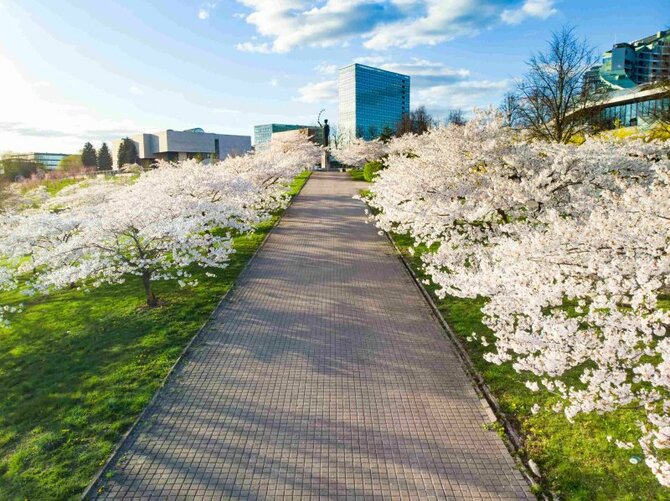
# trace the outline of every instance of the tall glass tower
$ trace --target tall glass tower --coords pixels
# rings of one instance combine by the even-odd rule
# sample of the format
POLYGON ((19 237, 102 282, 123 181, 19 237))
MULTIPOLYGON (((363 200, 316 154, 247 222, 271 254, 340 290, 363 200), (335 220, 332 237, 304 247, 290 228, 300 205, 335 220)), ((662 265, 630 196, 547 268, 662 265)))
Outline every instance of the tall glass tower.
POLYGON ((339 72, 339 126, 344 142, 349 141, 357 137, 369 140, 378 137, 387 127, 394 131, 403 114, 409 113, 410 105, 410 76, 355 63, 342 68, 339 72))

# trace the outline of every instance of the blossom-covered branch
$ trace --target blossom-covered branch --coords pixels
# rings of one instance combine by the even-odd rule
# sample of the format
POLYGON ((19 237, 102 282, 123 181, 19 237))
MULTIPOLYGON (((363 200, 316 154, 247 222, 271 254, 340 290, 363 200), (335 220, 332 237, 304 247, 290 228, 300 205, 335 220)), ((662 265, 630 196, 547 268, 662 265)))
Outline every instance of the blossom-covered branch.
POLYGON ((258 154, 251 154, 206 166, 194 160, 177 163, 159 162, 158 168, 141 174, 132 182, 119 182, 112 179, 102 179, 67 188, 38 207, 6 214, 0 222, 4 228, 0 242, 0 254, 16 266, 16 273, 31 277, 29 283, 33 291, 45 293, 68 286, 96 287, 105 283, 120 283, 134 275, 141 279, 149 307, 159 304, 151 284, 158 280, 176 280, 182 286, 196 283, 190 271, 192 267, 225 268, 233 251, 232 237, 249 231, 287 201, 288 181, 298 173, 318 162, 320 148, 300 138, 258 154))
POLYGON ((390 144, 385 168, 372 186, 367 201, 376 210, 375 223, 384 230, 410 234, 416 242, 435 249, 422 255, 426 271, 438 287, 438 294, 472 298, 481 296, 489 298, 483 310, 485 324, 494 332, 493 349, 485 357, 493 363, 511 362, 516 370, 531 375, 530 388, 539 384, 558 395, 559 401, 554 410, 562 410, 569 419, 582 412, 609 412, 630 404, 646 409, 648 419, 641 426, 640 442, 647 462, 663 485, 670 485, 670 464, 663 450, 670 448, 670 342, 667 338, 670 313, 658 307, 658 298, 670 288, 670 224, 670 192, 668 146, 640 141, 612 142, 590 139, 581 146, 526 141, 494 113, 480 113, 465 126, 440 127, 426 134, 405 140, 401 149, 390 144), (579 384, 567 384, 567 374, 578 377, 579 384))

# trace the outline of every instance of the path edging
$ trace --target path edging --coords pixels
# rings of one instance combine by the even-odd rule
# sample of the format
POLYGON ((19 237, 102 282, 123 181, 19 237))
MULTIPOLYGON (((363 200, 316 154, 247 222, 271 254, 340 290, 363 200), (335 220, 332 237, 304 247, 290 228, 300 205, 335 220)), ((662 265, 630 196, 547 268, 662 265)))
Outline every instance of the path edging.
MULTIPOLYGON (((524 453, 523 440, 517 431, 501 409, 500 404, 474 366, 464 346, 449 324, 445 319, 429 293, 406 259, 402 251, 388 232, 384 231, 384 233, 396 251, 399 259, 410 276, 413 282, 429 305, 432 312, 440 324, 455 348, 456 353, 464 370, 473 382, 476 390, 482 396, 496 420, 502 424, 507 440, 502 440, 516 461, 523 476, 533 489, 538 491, 542 488, 537 479, 538 478, 524 453)), ((543 494, 535 494, 543 499, 552 499, 543 494)))
POLYGON ((183 349, 177 359, 159 385, 151 399, 130 427, 118 441, 109 457, 85 489, 80 499, 89 500, 93 490, 103 480, 103 476, 118 459, 122 448, 138 428, 139 424, 153 406, 158 397, 175 376, 178 370, 184 365, 186 357, 195 343, 201 336, 205 329, 213 319, 229 295, 236 289, 239 282, 266 243, 272 233, 282 220, 295 199, 300 193, 309 180, 311 173, 298 192, 292 196, 289 204, 265 236, 236 278, 228 291, 226 291, 210 314, 183 349))

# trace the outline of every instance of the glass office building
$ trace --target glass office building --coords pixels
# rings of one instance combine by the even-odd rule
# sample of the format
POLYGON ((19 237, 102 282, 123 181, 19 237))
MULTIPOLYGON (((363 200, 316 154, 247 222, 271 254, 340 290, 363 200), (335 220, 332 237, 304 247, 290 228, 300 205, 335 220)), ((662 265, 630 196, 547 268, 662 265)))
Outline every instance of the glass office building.
POLYGON ((644 38, 630 42, 618 43, 603 54, 601 64, 592 67, 585 75, 585 84, 589 89, 596 90, 604 89, 611 90, 633 89, 638 86, 651 83, 670 78, 670 30, 664 30, 644 38))
POLYGON ((274 133, 303 129, 309 129, 311 126, 303 125, 275 124, 265 124, 263 125, 256 125, 254 128, 254 146, 256 150, 261 150, 269 148, 274 133))
POLYGON ((69 155, 64 153, 56 153, 37 152, 33 153, 29 153, 13 155, 11 158, 33 161, 42 164, 47 170, 55 170, 63 158, 69 155))
POLYGON ((349 141, 356 137, 368 140, 376 138, 387 128, 394 130, 404 114, 409 113, 410 105, 410 76, 355 63, 340 69, 339 76, 339 126, 343 141, 349 141))
POLYGON ((668 91, 661 86, 653 85, 657 82, 670 79, 670 30, 665 30, 629 43, 616 43, 611 50, 604 53, 601 64, 591 67, 584 75, 585 92, 602 92, 602 98, 596 99, 593 105, 600 110, 600 120, 610 128, 637 126, 645 128, 652 126, 659 117, 667 114, 670 109, 670 98, 668 91))
POLYGON ((652 126, 659 116, 670 116, 670 97, 665 89, 659 88, 636 92, 620 92, 612 93, 609 98, 602 105, 601 117, 611 127, 626 127, 637 126, 645 128, 652 126))

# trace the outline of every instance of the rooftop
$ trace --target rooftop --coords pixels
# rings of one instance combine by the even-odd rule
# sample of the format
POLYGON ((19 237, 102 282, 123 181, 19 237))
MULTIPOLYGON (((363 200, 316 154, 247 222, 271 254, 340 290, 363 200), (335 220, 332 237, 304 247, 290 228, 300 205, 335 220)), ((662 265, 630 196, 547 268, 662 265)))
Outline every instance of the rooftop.
POLYGON ((409 76, 404 74, 383 69, 362 64, 358 63, 354 63, 341 67, 339 71, 342 71, 353 66, 354 67, 358 67, 363 68, 367 70, 396 75, 409 78, 409 76))

